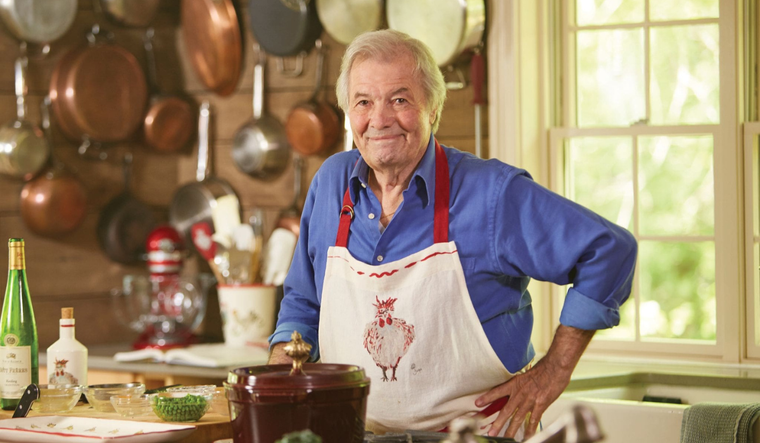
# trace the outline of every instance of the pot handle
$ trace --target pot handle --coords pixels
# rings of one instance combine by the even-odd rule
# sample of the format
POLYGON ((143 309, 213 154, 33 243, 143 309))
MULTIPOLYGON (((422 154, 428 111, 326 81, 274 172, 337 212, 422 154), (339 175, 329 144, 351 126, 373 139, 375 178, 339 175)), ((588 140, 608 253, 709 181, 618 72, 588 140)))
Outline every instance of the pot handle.
POLYGON ((293 331, 290 342, 283 348, 288 356, 292 359, 292 368, 290 372, 290 376, 306 375, 302 367, 304 362, 309 358, 311 347, 311 345, 302 340, 301 334, 297 331, 293 331))
POLYGON ((320 38, 315 41, 316 55, 317 53, 316 70, 316 74, 315 87, 310 101, 316 101, 322 85, 326 47, 324 47, 320 38))
POLYGON ((198 138, 198 164, 196 174, 196 180, 201 183, 210 174, 209 135, 210 111, 210 105, 209 101, 203 101, 201 105, 199 115, 198 138))
POLYGON ((16 100, 17 119, 20 121, 24 120, 26 116, 26 106, 25 99, 28 90, 26 82, 26 77, 28 65, 28 58, 25 54, 16 59, 15 64, 15 72, 14 85, 16 100))
POLYGON ((257 121, 262 117, 264 104, 264 72, 266 61, 266 55, 258 44, 254 44, 253 49, 253 55, 256 62, 254 66, 253 93, 252 101, 253 111, 253 118, 257 121))
POLYGON ((284 57, 277 57, 277 71, 285 77, 293 78, 298 77, 303 73, 304 60, 306 56, 306 51, 301 51, 296 57, 296 62, 295 66, 292 70, 288 70, 285 68, 284 57))
POLYGON ((159 93, 157 69, 155 55, 153 46, 155 31, 154 27, 149 27, 146 32, 143 39, 143 43, 146 54, 147 74, 148 83, 150 87, 155 93, 159 93))

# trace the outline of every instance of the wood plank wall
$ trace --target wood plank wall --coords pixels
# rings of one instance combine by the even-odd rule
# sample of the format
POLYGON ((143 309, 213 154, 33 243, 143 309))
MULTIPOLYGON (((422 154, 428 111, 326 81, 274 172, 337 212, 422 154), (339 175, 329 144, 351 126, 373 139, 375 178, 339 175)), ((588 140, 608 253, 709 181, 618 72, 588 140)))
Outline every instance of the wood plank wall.
MULTIPOLYGON (((122 324, 113 309, 110 291, 120 285, 124 274, 146 274, 145 266, 125 266, 111 262, 99 247, 95 232, 101 209, 124 189, 119 160, 125 152, 132 152, 134 157, 131 191, 139 199, 151 206, 160 221, 167 221, 167 208, 177 187, 194 180, 197 146, 195 141, 181 153, 163 154, 149 150, 138 138, 106 147, 112 161, 86 160, 76 153, 78 143, 66 139, 59 131, 54 131, 54 153, 84 182, 88 195, 87 215, 83 224, 74 232, 61 238, 44 238, 31 233, 25 226, 19 212, 19 195, 24 182, 0 176, 0 239, 23 237, 26 241, 27 267, 42 351, 57 339, 60 307, 74 306, 78 326, 77 337, 87 345, 130 342, 138 335, 122 324)), ((251 118, 252 80, 253 64, 250 49, 254 41, 250 29, 244 28, 245 44, 243 72, 235 94, 221 98, 204 89, 188 61, 183 44, 179 20, 180 0, 164 0, 153 25, 156 29, 155 48, 158 64, 159 85, 164 92, 182 94, 198 103, 208 99, 212 105, 212 166, 215 174, 229 181, 240 197, 246 221, 254 208, 263 208, 266 221, 265 232, 270 232, 279 214, 293 200, 293 176, 291 165, 281 177, 265 182, 252 178, 236 169, 231 156, 232 140, 238 128, 251 118)), ((85 33, 95 22, 114 33, 116 43, 131 51, 144 67, 145 59, 142 41, 145 29, 121 28, 99 15, 90 0, 79 0, 79 9, 73 26, 62 38, 54 42, 48 56, 30 60, 28 78, 29 90, 28 103, 29 121, 39 124, 39 103, 48 92, 51 72, 67 51, 85 43, 85 33)), ((284 77, 271 59, 266 68, 265 110, 284 122, 291 108, 311 95, 314 85, 315 54, 313 50, 306 59, 303 75, 295 78, 284 77)), ((437 137, 443 144, 474 152, 474 123, 471 86, 462 90, 450 92, 437 137)), ((18 43, 3 29, 0 35, 0 124, 15 119, 15 101, 13 83, 13 63, 19 52, 18 43)), ((323 32, 322 40, 328 48, 327 73, 322 95, 335 104, 334 86, 344 48, 323 32)), ((211 291, 208 312, 200 334, 209 339, 222 339, 216 295, 211 291)), ((306 159, 303 187, 304 191, 325 157, 343 148, 340 140, 330 153, 306 159)), ((191 257, 184 272, 189 275, 208 269, 199 257, 191 257)), ((234 0, 243 25, 248 24, 247 0, 234 0)), ((7 269, 7 253, 0 254, 0 269, 7 269)), ((487 123, 483 120, 484 149, 487 153, 487 123)))

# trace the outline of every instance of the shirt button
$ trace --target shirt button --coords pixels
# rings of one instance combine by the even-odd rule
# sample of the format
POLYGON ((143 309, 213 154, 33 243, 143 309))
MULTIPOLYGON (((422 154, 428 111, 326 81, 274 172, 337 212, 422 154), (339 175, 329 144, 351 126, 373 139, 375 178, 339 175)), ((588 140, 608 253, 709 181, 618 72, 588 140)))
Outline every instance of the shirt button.
POLYGON ((373 213, 369 213, 368 216, 368 218, 372 220, 373 219, 375 218, 375 214, 373 213))
POLYGON ((377 257, 377 261, 380 262, 381 262, 385 259, 384 258, 382 255, 378 255, 377 257))

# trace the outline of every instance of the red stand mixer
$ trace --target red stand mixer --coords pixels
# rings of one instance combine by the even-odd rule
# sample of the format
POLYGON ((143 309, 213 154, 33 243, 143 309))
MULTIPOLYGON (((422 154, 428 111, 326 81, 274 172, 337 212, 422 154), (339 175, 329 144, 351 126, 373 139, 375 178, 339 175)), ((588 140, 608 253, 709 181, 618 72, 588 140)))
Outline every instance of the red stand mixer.
POLYGON ((136 349, 152 348, 165 349, 187 346, 198 341, 193 332, 201 322, 205 313, 205 296, 194 281, 179 276, 187 252, 181 234, 171 226, 164 225, 156 228, 149 234, 146 241, 147 261, 149 276, 125 276, 122 294, 122 304, 128 312, 124 313, 131 318, 129 325, 142 334, 132 346, 136 349))

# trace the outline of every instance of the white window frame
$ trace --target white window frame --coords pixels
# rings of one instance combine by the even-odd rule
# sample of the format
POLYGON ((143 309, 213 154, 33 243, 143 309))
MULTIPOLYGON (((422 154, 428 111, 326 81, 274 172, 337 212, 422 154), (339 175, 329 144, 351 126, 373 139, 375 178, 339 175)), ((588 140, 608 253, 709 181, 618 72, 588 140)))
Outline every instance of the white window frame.
MULTIPOLYGON (((721 0, 719 21, 721 63, 720 78, 720 125, 704 125, 714 137, 715 226, 717 341, 715 345, 680 343, 676 346, 661 342, 621 342, 595 339, 586 354, 619 354, 666 358, 680 358, 734 363, 760 357, 760 348, 750 350, 745 339, 746 320, 741 311, 754 299, 745 290, 745 268, 745 250, 746 244, 743 163, 745 155, 741 146, 738 104, 742 85, 742 71, 737 55, 743 29, 741 11, 736 0, 721 0)), ((551 47, 549 13, 553 0, 491 0, 489 4, 490 22, 488 41, 489 138, 492 156, 530 171, 536 181, 560 193, 563 179, 556 175, 561 161, 560 150, 551 150, 551 138, 585 134, 581 128, 552 128, 551 83, 551 47)), ((536 315, 533 343, 540 352, 547 349, 559 319, 558 289, 549 284, 531 285, 536 315)), ((642 134, 679 133, 679 128, 639 127, 642 134)), ((594 130, 594 135, 604 131, 594 130)))

